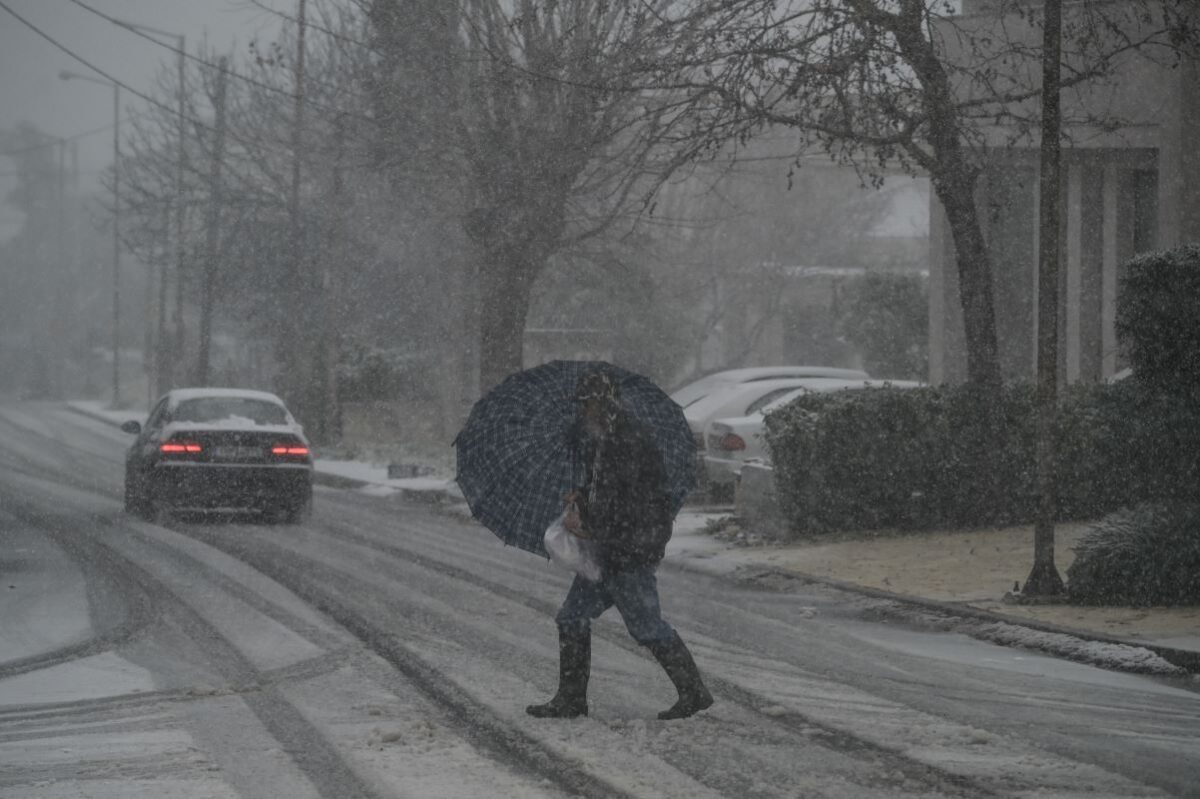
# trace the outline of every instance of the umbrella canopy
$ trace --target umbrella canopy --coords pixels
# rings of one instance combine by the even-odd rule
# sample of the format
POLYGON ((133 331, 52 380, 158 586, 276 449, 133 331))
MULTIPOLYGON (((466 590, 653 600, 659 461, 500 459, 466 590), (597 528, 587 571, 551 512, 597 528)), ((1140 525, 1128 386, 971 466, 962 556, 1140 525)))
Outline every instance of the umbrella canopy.
POLYGON ((542 540, 546 529, 563 511, 564 495, 584 482, 584 466, 572 441, 578 436, 575 390, 579 378, 592 368, 605 368, 618 386, 623 410, 647 426, 663 458, 674 513, 695 485, 695 441, 680 407, 650 379, 601 361, 554 361, 510 375, 475 404, 464 428, 456 438, 457 480, 474 516, 505 543, 547 557, 542 540))

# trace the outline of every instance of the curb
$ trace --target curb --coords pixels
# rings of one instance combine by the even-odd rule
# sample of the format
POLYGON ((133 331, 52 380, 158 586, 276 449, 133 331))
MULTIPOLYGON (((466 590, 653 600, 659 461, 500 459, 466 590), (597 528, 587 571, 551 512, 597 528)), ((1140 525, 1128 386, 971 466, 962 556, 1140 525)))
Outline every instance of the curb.
MULTIPOLYGON (((843 591, 937 613, 947 618, 1007 625, 1101 644, 1147 650, 1181 671, 1190 674, 1200 674, 1200 651, 1185 650, 1146 642, 1105 635, 1041 621, 1014 617, 966 605, 886 591, 843 580, 767 566, 755 567, 757 576, 770 576, 786 580, 825 586, 843 591)), ((416 490, 385 486, 400 494, 406 500, 443 507, 455 504, 458 498, 444 490, 416 490)), ((313 470, 313 483, 333 488, 348 489, 385 485, 313 470)), ((1044 647, 1035 647, 1055 656, 1112 670, 1141 673, 1146 670, 1095 662, 1059 649, 1044 647)), ((682 561, 669 561, 674 568, 715 576, 723 575, 693 563, 682 561)), ((114 420, 67 403, 65 407, 74 413, 118 427, 114 420)), ((973 634, 974 637, 1011 647, 1020 645, 973 634)))

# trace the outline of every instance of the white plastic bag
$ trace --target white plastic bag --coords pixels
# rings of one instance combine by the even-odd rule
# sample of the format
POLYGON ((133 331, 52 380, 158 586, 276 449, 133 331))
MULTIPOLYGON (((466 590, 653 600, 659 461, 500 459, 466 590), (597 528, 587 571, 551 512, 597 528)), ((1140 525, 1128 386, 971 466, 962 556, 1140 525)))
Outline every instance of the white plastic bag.
POLYGON ((601 569, 595 555, 591 541, 568 530, 564 524, 569 511, 563 513, 544 533, 544 545, 552 561, 565 568, 576 573, 590 581, 599 581, 601 577, 601 569))

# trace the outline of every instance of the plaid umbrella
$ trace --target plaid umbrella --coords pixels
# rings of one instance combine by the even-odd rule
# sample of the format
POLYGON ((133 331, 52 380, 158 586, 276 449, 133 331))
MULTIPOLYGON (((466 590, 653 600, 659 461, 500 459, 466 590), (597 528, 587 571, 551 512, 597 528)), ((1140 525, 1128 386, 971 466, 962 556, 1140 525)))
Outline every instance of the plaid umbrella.
POLYGON ((695 484, 695 441, 680 407, 648 378, 601 361, 553 361, 509 376, 475 404, 464 428, 456 438, 457 480, 474 516, 506 544, 547 557, 542 538, 547 527, 562 513, 565 494, 584 483, 584 465, 571 441, 576 432, 577 406, 573 398, 577 381, 590 368, 605 367, 619 388, 622 408, 648 427, 663 458, 675 513, 695 484))

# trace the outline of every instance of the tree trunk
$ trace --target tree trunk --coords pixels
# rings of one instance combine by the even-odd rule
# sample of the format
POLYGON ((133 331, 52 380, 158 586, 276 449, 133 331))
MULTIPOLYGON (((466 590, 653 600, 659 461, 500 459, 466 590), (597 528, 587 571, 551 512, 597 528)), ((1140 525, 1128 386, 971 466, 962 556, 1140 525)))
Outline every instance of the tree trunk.
POLYGON ((885 16, 892 25, 905 60, 915 71, 922 85, 921 101, 926 114, 931 153, 917 150, 912 153, 930 172, 934 189, 946 212, 956 252, 966 345, 968 382, 984 388, 1001 384, 990 259, 986 249, 974 196, 976 173, 966 154, 960 130, 962 121, 946 66, 932 41, 926 36, 924 4, 921 0, 903 0, 899 14, 885 16))
POLYGON ((974 198, 973 179, 968 176, 962 164, 957 164, 950 178, 934 179, 935 191, 946 212, 955 250, 966 346, 967 381, 980 386, 999 386, 1001 382, 994 305, 991 261, 985 243, 974 198))
POLYGON ((488 259, 489 267, 479 270, 482 283, 479 299, 480 343, 480 392, 485 393, 509 375, 523 369, 523 354, 524 332, 534 277, 538 271, 530 257, 512 250, 493 251, 488 259))

